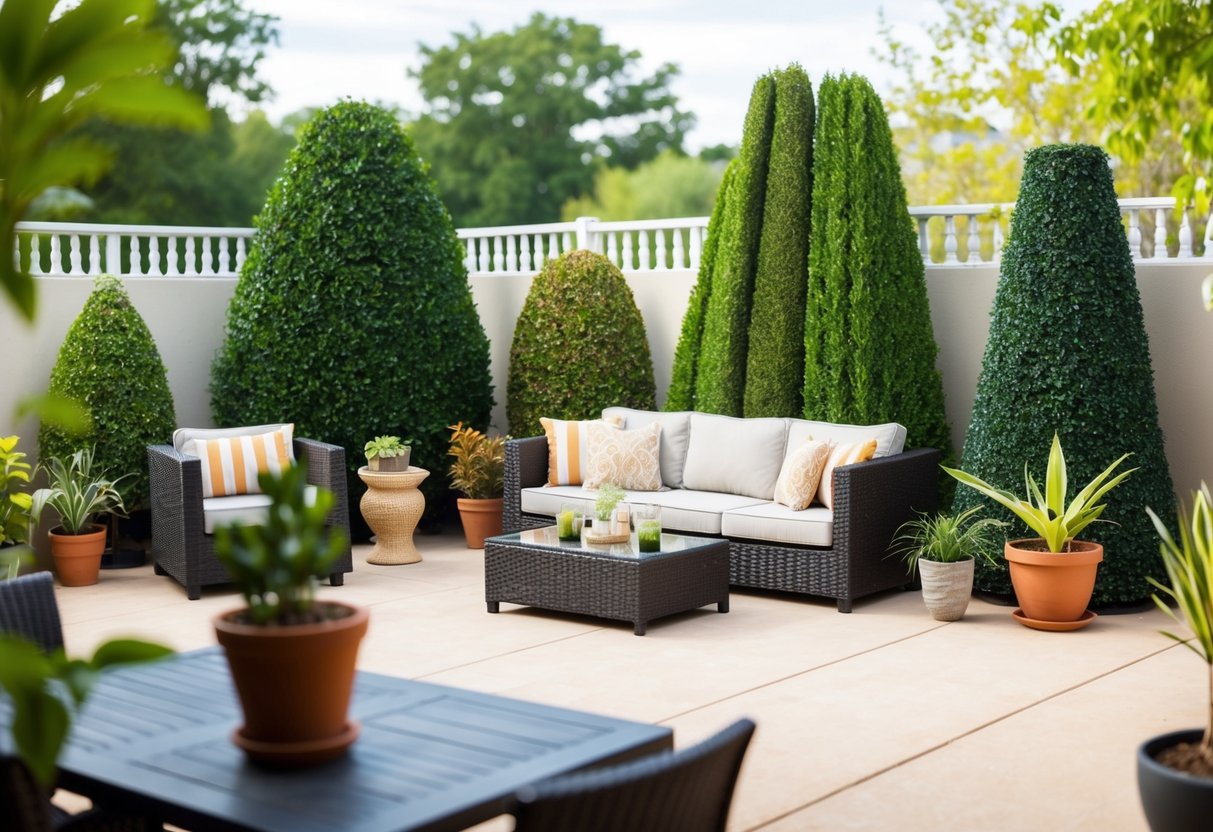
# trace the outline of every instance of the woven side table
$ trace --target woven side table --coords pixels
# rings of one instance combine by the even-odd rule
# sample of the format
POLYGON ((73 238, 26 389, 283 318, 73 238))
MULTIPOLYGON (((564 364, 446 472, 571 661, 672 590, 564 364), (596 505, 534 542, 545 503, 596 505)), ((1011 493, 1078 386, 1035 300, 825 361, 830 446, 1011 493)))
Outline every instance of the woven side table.
POLYGON ((413 543, 413 533, 424 509, 425 499, 417 486, 431 474, 428 470, 412 466, 401 472, 372 471, 366 465, 358 470, 358 475, 369 488, 359 502, 362 515, 376 536, 376 542, 366 560, 370 564, 393 565, 419 562, 423 559, 413 543))

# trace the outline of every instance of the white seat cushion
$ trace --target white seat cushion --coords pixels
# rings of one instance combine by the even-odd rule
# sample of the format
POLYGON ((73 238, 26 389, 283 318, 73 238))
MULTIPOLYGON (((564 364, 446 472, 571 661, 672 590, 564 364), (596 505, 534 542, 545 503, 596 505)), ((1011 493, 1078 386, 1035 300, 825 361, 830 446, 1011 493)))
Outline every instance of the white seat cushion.
POLYGON ((737 418, 695 412, 690 415, 691 430, 684 475, 684 486, 688 489, 736 494, 768 501, 773 499, 776 482, 784 461, 789 420, 781 418, 737 418))
POLYGON ((820 506, 814 506, 801 511, 793 511, 788 507, 775 503, 764 503, 759 505, 734 509, 725 512, 721 519, 721 534, 731 538, 743 538, 781 543, 825 547, 832 546, 833 515, 831 510, 820 506))
MULTIPOLYGON (((204 533, 212 534, 218 525, 238 523, 244 525, 259 525, 264 523, 271 500, 269 496, 262 494, 245 494, 241 495, 207 498, 203 499, 204 533)), ((314 505, 317 494, 317 486, 307 484, 305 498, 308 505, 314 505)))
POLYGON ((661 412, 638 410, 622 407, 608 407, 601 412, 604 419, 615 417, 622 419, 622 427, 627 430, 634 430, 645 427, 654 422, 661 423, 660 454, 660 463, 662 484, 670 488, 683 488, 683 477, 690 432, 691 412, 661 412))
MULTIPOLYGON (((741 496, 711 492, 700 492, 681 489, 656 492, 626 491, 623 502, 634 504, 653 504, 662 506, 662 524, 664 529, 692 534, 721 534, 721 515, 727 510, 762 504, 761 500, 741 496)), ((597 492, 574 486, 524 488, 521 493, 521 509, 527 513, 555 517, 563 503, 579 504, 587 515, 592 515, 597 492)))
POLYGON ((868 426, 862 426, 794 419, 788 419, 787 455, 791 454, 810 437, 816 440, 828 440, 837 445, 841 445, 872 438, 877 439, 877 447, 873 458, 881 458, 903 452, 906 436, 906 428, 898 423, 890 423, 868 426))

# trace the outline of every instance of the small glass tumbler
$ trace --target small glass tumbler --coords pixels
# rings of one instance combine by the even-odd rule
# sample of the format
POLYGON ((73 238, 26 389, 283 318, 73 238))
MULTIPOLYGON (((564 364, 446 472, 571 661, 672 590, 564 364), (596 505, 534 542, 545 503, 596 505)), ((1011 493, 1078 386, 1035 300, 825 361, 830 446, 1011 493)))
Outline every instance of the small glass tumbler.
POLYGON ((637 535, 638 551, 643 552, 657 552, 661 550, 661 507, 656 505, 642 505, 633 508, 633 514, 637 535))
POLYGON ((556 518, 557 534, 560 541, 576 541, 580 540, 584 523, 584 513, 581 507, 575 504, 564 503, 561 508, 556 518))

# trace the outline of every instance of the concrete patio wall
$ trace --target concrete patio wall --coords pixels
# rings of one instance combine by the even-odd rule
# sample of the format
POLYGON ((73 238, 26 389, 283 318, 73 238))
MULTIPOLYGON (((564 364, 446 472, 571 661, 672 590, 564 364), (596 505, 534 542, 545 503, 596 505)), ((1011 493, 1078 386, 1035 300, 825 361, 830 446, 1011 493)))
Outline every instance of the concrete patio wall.
MULTIPOLYGON (((1138 263, 1137 274, 1155 370, 1155 381, 1168 455, 1178 492, 1185 494, 1213 472, 1213 375, 1202 363, 1213 355, 1213 318, 1200 304, 1199 283, 1210 270, 1210 263, 1138 263)), ((126 283, 133 301, 147 322, 166 363, 179 424, 210 425, 208 388, 210 361, 221 342, 225 312, 236 281, 232 278, 130 278, 126 283)), ((929 268, 927 279, 954 442, 959 449, 967 426, 988 329, 989 314, 997 280, 996 265, 929 268)), ((38 278, 40 316, 32 328, 17 320, 7 304, 0 304, 0 339, 5 371, 0 387, 0 436, 15 432, 32 440, 37 430, 33 419, 14 420, 16 403, 44 389, 63 337, 91 291, 91 278, 38 278)), ((687 270, 627 275, 645 320, 654 362, 659 403, 664 398, 682 318, 695 275, 687 270)), ((492 374, 498 403, 493 416, 494 425, 504 430, 505 381, 514 324, 531 284, 531 277, 478 274, 469 279, 491 347, 492 374)), ((33 455, 33 442, 27 441, 24 448, 33 455)))

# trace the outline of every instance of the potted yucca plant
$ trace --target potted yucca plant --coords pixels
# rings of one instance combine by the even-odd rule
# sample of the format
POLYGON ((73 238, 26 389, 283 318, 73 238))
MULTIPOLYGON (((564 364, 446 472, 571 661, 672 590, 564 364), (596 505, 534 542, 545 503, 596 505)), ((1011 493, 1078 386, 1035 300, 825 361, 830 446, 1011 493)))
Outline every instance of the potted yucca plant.
POLYGON ((484 538, 502 534, 505 436, 492 437, 461 423, 448 427, 452 432, 448 454, 454 459, 449 470, 452 486, 464 494, 457 501, 468 548, 484 548, 484 538))
POLYGON ((900 526, 894 540, 895 552, 901 555, 911 575, 917 571, 921 578, 924 603, 936 621, 956 621, 962 618, 971 598, 976 557, 992 560, 989 550, 994 543, 994 532, 1007 524, 992 518, 975 519, 981 507, 974 507, 956 515, 943 514, 923 515, 900 526))

